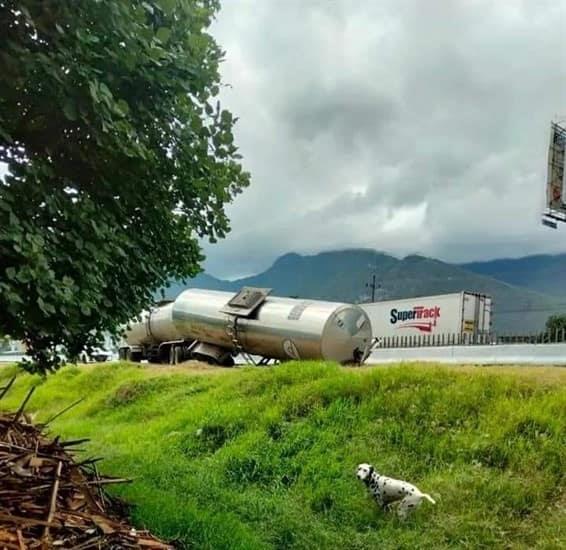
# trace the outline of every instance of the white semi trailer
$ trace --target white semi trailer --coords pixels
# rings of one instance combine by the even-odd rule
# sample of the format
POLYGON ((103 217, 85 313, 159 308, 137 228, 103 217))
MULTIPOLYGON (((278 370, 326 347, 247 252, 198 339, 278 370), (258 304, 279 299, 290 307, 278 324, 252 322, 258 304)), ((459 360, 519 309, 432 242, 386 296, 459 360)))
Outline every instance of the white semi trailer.
POLYGON ((490 297, 484 295, 467 292, 394 300, 370 303, 360 304, 370 318, 373 336, 377 338, 387 338, 399 336, 423 336, 475 334, 488 334, 491 328, 492 302, 490 297))

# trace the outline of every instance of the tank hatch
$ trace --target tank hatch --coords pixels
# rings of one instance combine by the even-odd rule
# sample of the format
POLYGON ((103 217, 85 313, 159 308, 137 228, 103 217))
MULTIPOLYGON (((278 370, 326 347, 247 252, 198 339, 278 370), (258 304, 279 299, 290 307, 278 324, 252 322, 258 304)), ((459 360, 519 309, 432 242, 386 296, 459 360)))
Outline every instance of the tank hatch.
POLYGON ((237 294, 233 296, 227 304, 220 310, 221 312, 242 317, 250 317, 256 309, 263 303, 271 291, 273 289, 267 288, 243 287, 237 294))

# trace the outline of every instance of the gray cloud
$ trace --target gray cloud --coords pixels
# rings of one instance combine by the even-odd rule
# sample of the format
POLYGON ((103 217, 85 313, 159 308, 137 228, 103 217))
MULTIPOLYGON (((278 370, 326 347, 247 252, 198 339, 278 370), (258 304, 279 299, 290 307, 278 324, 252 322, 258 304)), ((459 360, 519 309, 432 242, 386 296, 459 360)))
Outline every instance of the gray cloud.
POLYGON ((212 32, 226 51, 223 79, 233 86, 223 91, 223 102, 240 118, 236 132, 246 167, 252 172, 252 186, 229 207, 233 231, 222 243, 206 247, 208 271, 221 276, 235 276, 265 269, 281 252, 312 252, 342 247, 371 246, 398 255, 417 252, 456 261, 566 250, 566 230, 553 232, 540 226, 540 213, 543 205, 549 120, 566 115, 566 3, 553 1, 421 0, 358 1, 342 0, 226 0, 212 32))
POLYGON ((366 89, 360 89, 357 82, 350 82, 327 88, 313 86, 285 102, 280 113, 281 120, 287 121, 289 135, 308 141, 314 140, 319 136, 330 135, 347 151, 361 146, 365 143, 382 139, 390 123, 394 120, 397 107, 392 98, 380 97, 379 92, 366 89))

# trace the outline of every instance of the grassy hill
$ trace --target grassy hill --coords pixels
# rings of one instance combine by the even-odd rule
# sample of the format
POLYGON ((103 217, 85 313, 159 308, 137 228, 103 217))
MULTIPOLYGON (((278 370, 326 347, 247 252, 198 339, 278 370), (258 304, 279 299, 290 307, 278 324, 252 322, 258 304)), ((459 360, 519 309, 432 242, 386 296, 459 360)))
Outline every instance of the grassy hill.
MULTIPOLYGON (((223 281, 204 274, 191 281, 190 285, 174 284, 168 291, 169 297, 174 297, 188 286, 203 288, 235 291, 245 285, 272 288, 274 295, 351 302, 369 301, 370 295, 365 285, 375 272, 377 282, 380 286, 376 295, 377 300, 394 299, 466 291, 488 294, 493 297, 495 305, 493 319, 495 331, 527 333, 542 330, 549 315, 566 311, 566 301, 513 285, 459 266, 416 255, 400 259, 371 250, 358 250, 354 249, 321 253, 310 256, 288 254, 281 257, 266 271, 257 275, 234 281, 223 281)), ((560 281, 565 285, 566 269, 560 281)))
MULTIPOLYGON (((298 549, 501 548, 558 548, 566 535, 565 499, 566 371, 559 369, 459 369, 410 366, 347 369, 324 363, 292 363, 275 368, 223 369, 195 366, 170 368, 120 364, 66 368, 46 379, 20 375, 15 388, 0 406, 14 410, 31 384, 38 386, 28 408, 41 421, 82 396, 87 400, 53 423, 52 431, 69 438, 91 437, 86 454, 106 457, 100 468, 106 473, 134 477, 134 483, 118 490, 134 505, 134 520, 165 537, 177 537, 186 547, 220 549, 298 549), (370 460, 382 472, 412 481, 438 501, 436 506, 426 504, 406 523, 379 511, 354 475, 356 464, 370 460)), ((0 369, 0 387, 13 372, 12 367, 0 369)))

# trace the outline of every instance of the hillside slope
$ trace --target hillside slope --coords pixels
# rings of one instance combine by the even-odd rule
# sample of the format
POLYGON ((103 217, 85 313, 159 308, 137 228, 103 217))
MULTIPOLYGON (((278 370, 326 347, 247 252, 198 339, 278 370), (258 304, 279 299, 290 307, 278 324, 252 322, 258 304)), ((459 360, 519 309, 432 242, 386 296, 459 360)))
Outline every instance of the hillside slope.
POLYGON ((490 261, 462 264, 463 269, 492 277, 510 284, 524 287, 536 291, 561 297, 566 302, 566 253, 556 255, 537 255, 514 259, 499 259, 490 261))
MULTIPOLYGON (((187 547, 217 549, 294 549, 507 548, 558 548, 565 535, 564 492, 566 417, 566 389, 563 370, 537 369, 533 377, 520 370, 512 376, 496 370, 402 367, 346 369, 331 364, 292 363, 272 369, 155 368, 122 364, 67 368, 45 379, 23 375, 0 407, 16 409, 30 384, 38 385, 27 410, 44 420, 82 396, 86 400, 50 425, 52 431, 70 439, 92 437, 83 456, 105 456, 100 468, 106 474, 132 477, 135 481, 118 492, 134 504, 134 520, 165 538, 179 538, 187 547), (379 510, 354 474, 357 463, 371 461, 380 471, 413 481, 437 500, 436 507, 426 503, 406 524, 379 510)), ((0 369, 0 386, 4 386, 13 369, 0 369)))
POLYGON ((163 293, 166 298, 170 299, 174 298, 184 290, 191 287, 213 290, 232 290, 232 285, 229 281, 225 281, 214 277, 206 273, 201 273, 192 279, 188 279, 186 283, 179 281, 173 281, 168 288, 163 289, 163 293))
POLYGON ((185 286, 236 291, 244 285, 273 288, 273 295, 337 301, 356 302, 370 301, 370 292, 365 286, 374 273, 380 287, 376 294, 376 300, 394 299, 466 291, 488 294, 494 298, 494 329, 498 331, 527 333, 543 329, 546 319, 553 313, 566 312, 566 301, 506 283, 452 264, 416 255, 400 259, 371 250, 358 249, 322 253, 310 256, 287 254, 281 257, 267 270, 260 274, 235 281, 222 281, 206 275, 200 275, 188 285, 174 285, 169 291, 169 296, 176 296, 185 286))

